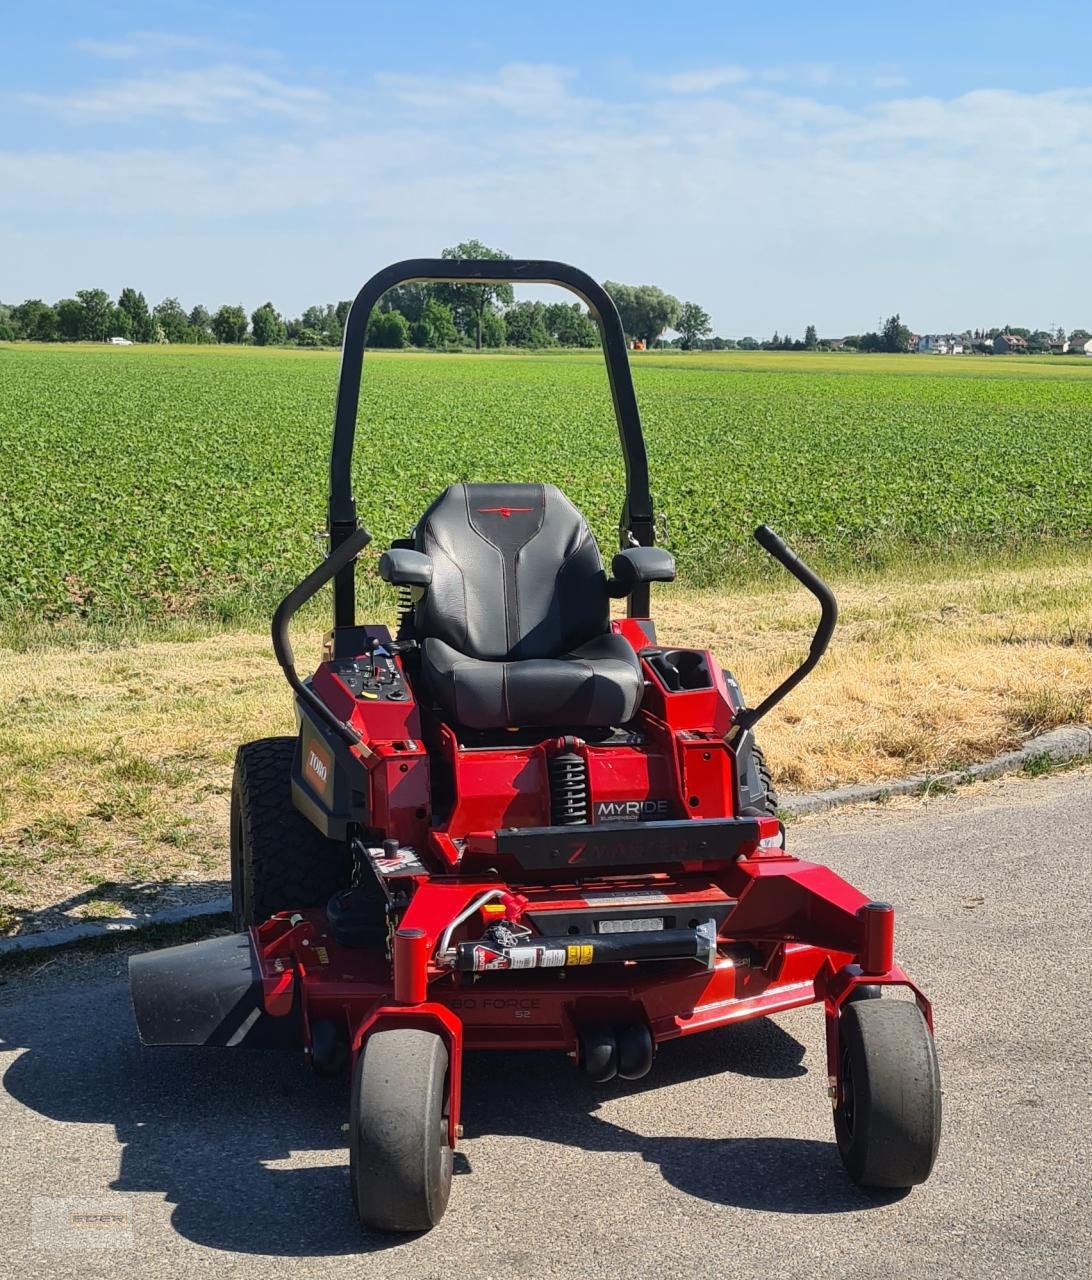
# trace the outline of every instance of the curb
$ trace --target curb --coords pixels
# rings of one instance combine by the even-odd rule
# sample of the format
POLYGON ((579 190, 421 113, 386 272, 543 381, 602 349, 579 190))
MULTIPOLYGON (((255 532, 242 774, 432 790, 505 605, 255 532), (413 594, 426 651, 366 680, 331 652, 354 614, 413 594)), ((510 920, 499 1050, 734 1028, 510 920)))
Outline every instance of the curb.
MULTIPOLYGON (((804 816, 853 804, 872 802, 896 795, 923 793, 934 787, 948 788, 1017 771, 1030 761, 1047 757, 1057 764, 1092 756, 1092 727, 1061 727, 1037 736, 1016 751, 1005 753, 989 761, 940 774, 924 774, 877 784, 855 784, 828 790, 782 797, 782 810, 793 817, 804 816)), ((141 931, 159 925, 181 923, 192 919, 230 913, 231 905, 229 897, 190 905, 177 906, 142 917, 126 917, 103 923, 84 923, 40 932, 0 939, 0 956, 20 952, 57 949, 75 943, 141 931)))
POLYGON ((1030 761, 1046 758, 1057 764, 1092 756, 1092 728, 1083 726, 1067 726, 1048 731, 1030 740, 1017 750, 1005 753, 985 762, 938 774, 923 774, 876 784, 853 784, 833 789, 782 797, 781 809, 795 818, 853 804, 872 802, 893 796, 920 794, 937 787, 948 789, 982 779, 989 779, 1020 770, 1030 761))
POLYGON ((158 925, 182 923, 195 918, 231 913, 231 902, 229 897, 190 905, 181 905, 144 916, 116 918, 104 923, 82 923, 29 934, 0 939, 0 956, 20 952, 55 949, 75 943, 142 931, 158 925))

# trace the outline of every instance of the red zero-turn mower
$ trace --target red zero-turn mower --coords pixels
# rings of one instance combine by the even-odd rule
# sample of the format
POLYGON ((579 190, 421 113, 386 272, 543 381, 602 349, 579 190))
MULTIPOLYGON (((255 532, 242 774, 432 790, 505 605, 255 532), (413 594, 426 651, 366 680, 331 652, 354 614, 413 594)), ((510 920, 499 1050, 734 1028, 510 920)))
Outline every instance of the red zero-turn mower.
POLYGON ((805 662, 754 708, 710 652, 661 645, 649 616, 650 583, 674 579, 673 557, 655 546, 645 450, 620 320, 608 294, 582 271, 554 262, 409 260, 380 271, 357 294, 346 323, 330 468, 329 556, 284 599, 273 619, 273 648, 295 696, 299 735, 244 744, 237 756, 230 809, 233 934, 133 957, 130 985, 144 1044, 301 1047, 323 1076, 351 1069, 350 1176, 353 1201, 365 1225, 402 1232, 431 1228, 447 1207, 459 1123, 463 1049, 564 1049, 594 1081, 645 1076, 660 1042, 817 1002, 825 1012, 828 1086, 838 1147, 851 1179, 864 1187, 905 1188, 929 1176, 940 1135, 940 1092, 929 1001, 893 959, 893 907, 864 896, 828 869, 790 856, 754 725, 820 661, 837 620, 833 593, 764 525, 755 540, 818 598, 822 616, 805 662), (379 576, 402 591, 399 630, 355 622, 354 563, 371 538, 357 522, 350 475, 367 320, 383 292, 406 281, 551 282, 583 298, 600 329, 627 475, 618 550, 608 575, 584 518, 552 484, 451 484, 379 559, 379 576), (296 609, 332 581, 334 625, 312 678, 298 677, 287 631, 296 609), (611 622, 611 598, 627 600, 627 617, 611 622))

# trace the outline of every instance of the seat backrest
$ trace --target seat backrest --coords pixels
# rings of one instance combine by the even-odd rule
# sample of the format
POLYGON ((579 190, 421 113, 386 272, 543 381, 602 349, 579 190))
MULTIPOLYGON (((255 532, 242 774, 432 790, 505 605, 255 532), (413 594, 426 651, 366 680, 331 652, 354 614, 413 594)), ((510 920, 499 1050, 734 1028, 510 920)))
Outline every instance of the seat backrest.
POLYGON ((417 638, 436 637, 469 656, 489 660, 557 657, 609 628, 609 601, 601 556, 583 516, 559 490, 551 485, 505 484, 458 484, 448 487, 425 512, 416 528, 415 547, 432 558, 432 584, 414 613, 417 638))

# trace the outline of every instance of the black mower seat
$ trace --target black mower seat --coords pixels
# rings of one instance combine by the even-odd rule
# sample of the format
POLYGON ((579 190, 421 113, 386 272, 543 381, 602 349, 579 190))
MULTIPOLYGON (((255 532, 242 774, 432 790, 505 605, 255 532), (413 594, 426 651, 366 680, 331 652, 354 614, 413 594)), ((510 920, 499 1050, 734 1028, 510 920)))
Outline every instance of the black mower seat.
POLYGON ((415 548, 431 558, 431 582, 415 609, 415 634, 422 647, 422 671, 430 691, 453 722, 474 729, 541 726, 602 727, 627 723, 637 711, 642 691, 641 665, 628 641, 610 631, 607 581, 598 547, 582 515, 554 485, 458 484, 448 487, 425 512, 416 529, 415 548))

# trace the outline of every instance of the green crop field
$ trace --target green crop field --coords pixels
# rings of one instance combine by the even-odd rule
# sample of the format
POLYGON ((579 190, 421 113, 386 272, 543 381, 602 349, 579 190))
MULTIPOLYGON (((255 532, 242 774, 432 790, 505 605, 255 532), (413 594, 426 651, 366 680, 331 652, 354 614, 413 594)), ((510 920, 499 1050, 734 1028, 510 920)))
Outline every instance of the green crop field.
MULTIPOLYGON (((828 568, 861 567, 914 557, 1006 552, 1044 541, 1077 543, 1092 534, 1092 361, 758 354, 666 355, 637 356, 634 375, 646 429, 662 540, 677 553, 681 576, 692 583, 736 582, 766 571, 748 532, 763 519, 828 568)), ((0 618, 113 620, 169 614, 243 620, 263 613, 318 557, 337 360, 331 353, 219 348, 109 348, 0 345, 0 618)), ((611 545, 621 498, 621 463, 599 353, 484 355, 368 354, 355 471, 358 506, 379 547, 405 531, 444 484, 463 479, 550 480, 560 485, 589 516, 606 549, 611 545)))

